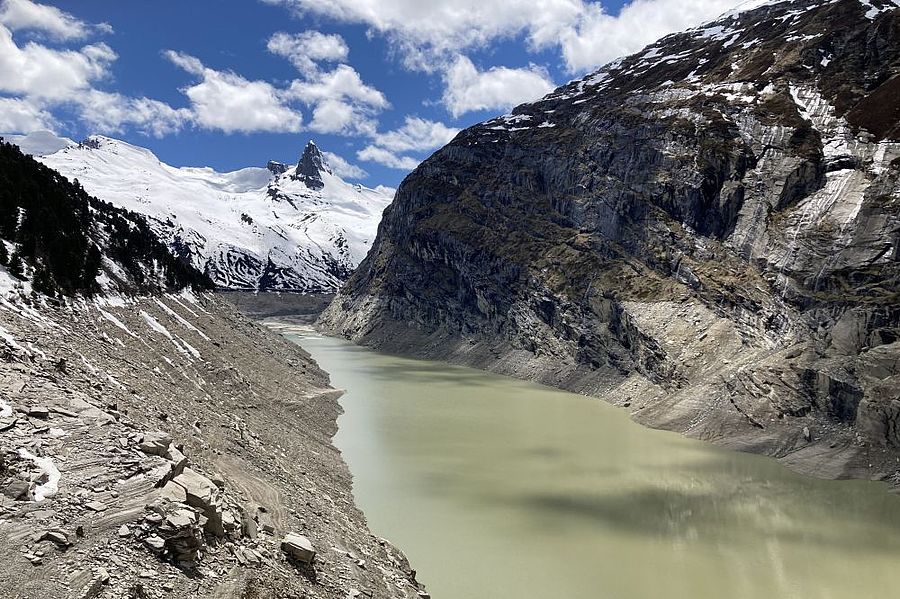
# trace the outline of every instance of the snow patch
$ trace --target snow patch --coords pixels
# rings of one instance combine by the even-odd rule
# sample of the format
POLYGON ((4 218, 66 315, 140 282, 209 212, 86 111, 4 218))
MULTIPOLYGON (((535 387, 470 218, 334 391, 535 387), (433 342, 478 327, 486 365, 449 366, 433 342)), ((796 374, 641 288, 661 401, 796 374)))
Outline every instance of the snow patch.
POLYGON ((23 154, 35 156, 43 156, 57 152, 67 147, 77 145, 74 141, 68 138, 58 136, 47 130, 41 130, 22 135, 16 135, 4 134, 0 135, 6 141, 18 146, 23 154))
POLYGON ((152 316, 142 309, 140 313, 150 328, 170 340, 179 352, 186 355, 190 355, 198 359, 201 357, 199 351, 179 337, 173 335, 160 323, 152 316))
POLYGON ((30 352, 18 343, 8 330, 1 326, 0 327, 0 337, 6 344, 14 349, 19 350, 25 353, 30 355, 30 352))
POLYGON ((57 494, 61 477, 61 473, 56 467, 52 459, 47 457, 39 457, 31 453, 27 449, 21 448, 17 452, 23 459, 27 459, 33 462, 47 478, 46 482, 36 487, 33 492, 34 502, 40 502, 57 494))
POLYGON ((137 337, 124 323, 115 316, 101 308, 97 308, 103 317, 132 337, 137 337))
POLYGON ((83 354, 79 353, 78 354, 82 362, 92 375, 96 375, 99 374, 99 370, 95 366, 91 364, 83 354))
POLYGON ((158 299, 155 299, 156 303, 163 311, 183 325, 187 329, 196 333, 204 339, 208 341, 209 337, 203 332, 195 326, 158 299))

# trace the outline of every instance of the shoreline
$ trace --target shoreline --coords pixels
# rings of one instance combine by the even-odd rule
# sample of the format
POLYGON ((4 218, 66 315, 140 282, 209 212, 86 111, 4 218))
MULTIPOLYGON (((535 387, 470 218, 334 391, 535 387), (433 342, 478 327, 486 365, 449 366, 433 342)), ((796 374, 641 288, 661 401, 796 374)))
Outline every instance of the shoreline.
POLYGON ((837 426, 823 418, 808 417, 800 422, 782 423, 766 423, 764 430, 748 422, 746 415, 723 403, 704 398, 702 392, 714 390, 701 384, 673 393, 636 373, 612 378, 607 371, 581 368, 551 356, 538 356, 528 351, 514 349, 497 340, 463 339, 438 331, 429 335, 415 327, 394 321, 384 322, 376 329, 352 330, 352 323, 332 324, 327 317, 316 321, 314 328, 321 333, 347 339, 359 345, 399 356, 438 361, 474 368, 535 382, 603 401, 626 410, 633 421, 649 428, 671 431, 724 448, 773 458, 795 473, 827 480, 858 479, 884 482, 889 493, 900 494, 900 478, 897 473, 900 462, 896 451, 862 443, 853 428, 837 426), (804 434, 804 426, 818 431, 808 442, 804 434))

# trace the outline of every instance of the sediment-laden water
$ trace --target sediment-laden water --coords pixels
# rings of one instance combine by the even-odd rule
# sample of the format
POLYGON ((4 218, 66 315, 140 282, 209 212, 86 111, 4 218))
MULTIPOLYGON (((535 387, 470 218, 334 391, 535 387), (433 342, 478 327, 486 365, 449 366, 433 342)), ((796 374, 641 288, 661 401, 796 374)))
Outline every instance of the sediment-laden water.
POLYGON ((310 352, 331 377, 333 385, 346 390, 336 441, 354 476, 354 495, 375 533, 388 538, 405 551, 434 599, 650 599, 861 599, 890 596, 900 585, 900 499, 875 482, 824 481, 798 476, 768 458, 727 451, 671 433, 646 429, 630 421, 624 412, 596 400, 476 370, 384 355, 339 340, 308 335, 287 335, 310 352))

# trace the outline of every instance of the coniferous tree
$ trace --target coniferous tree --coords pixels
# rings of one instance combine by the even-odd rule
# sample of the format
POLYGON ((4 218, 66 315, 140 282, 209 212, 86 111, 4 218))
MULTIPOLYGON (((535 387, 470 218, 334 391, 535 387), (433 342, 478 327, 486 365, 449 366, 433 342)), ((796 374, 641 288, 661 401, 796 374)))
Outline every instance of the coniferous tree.
POLYGON ((24 279, 24 264, 19 254, 18 250, 15 250, 9 260, 8 270, 15 278, 24 279))
POLYGON ((36 291, 52 297, 57 296, 57 287, 49 271, 42 265, 41 265, 36 268, 32 282, 33 289, 36 291))
POLYGON ((9 254, 5 244, 0 239, 0 265, 7 266, 9 263, 9 254))
POLYGON ((100 272, 102 264, 102 254, 99 248, 95 245, 91 243, 85 256, 82 277, 82 284, 84 289, 91 293, 96 291, 96 279, 100 272))

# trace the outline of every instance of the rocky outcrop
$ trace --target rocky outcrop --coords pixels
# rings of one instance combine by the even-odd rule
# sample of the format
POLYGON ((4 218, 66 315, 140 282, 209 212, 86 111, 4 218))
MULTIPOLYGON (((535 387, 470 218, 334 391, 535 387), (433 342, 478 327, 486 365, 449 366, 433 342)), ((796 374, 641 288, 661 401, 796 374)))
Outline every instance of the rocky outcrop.
POLYGON ((330 173, 325 164, 324 158, 321 152, 313 141, 309 141, 295 169, 294 178, 301 181, 310 189, 319 190, 325 186, 322 176, 326 172, 330 173))
POLYGON ((664 39, 509 114, 465 130, 405 179, 384 217, 372 251, 321 318, 321 327, 371 345, 485 367, 592 394, 629 407, 637 420, 736 447, 777 455, 793 466, 825 476, 895 476, 898 449, 896 377, 900 332, 900 142, 895 97, 900 69, 900 8, 890 0, 773 2, 664 39))

